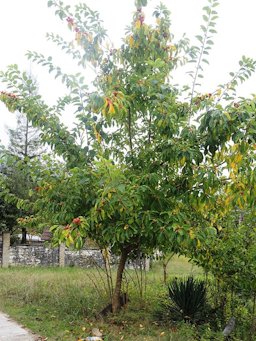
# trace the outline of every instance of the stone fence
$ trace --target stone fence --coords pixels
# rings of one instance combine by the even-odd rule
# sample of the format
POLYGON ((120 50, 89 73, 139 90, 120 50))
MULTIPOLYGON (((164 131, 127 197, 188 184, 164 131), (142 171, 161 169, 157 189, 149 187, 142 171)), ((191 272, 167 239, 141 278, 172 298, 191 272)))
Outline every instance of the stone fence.
POLYGON ((15 266, 26 266, 24 265, 33 266, 78 266, 87 268, 96 265, 103 266, 103 258, 99 249, 84 249, 77 251, 66 249, 64 245, 61 245, 57 248, 52 248, 46 245, 39 244, 37 245, 22 245, 10 246, 10 233, 3 233, 2 238, 2 242, 0 245, 0 263, 2 267, 15 266))
MULTIPOLYGON (((23 245, 10 246, 10 233, 2 233, 2 243, 0 239, 0 266, 4 267, 15 266, 61 266, 59 267, 68 266, 75 266, 87 268, 97 266, 103 267, 104 263, 101 251, 98 249, 82 249, 78 251, 68 249, 63 245, 61 245, 57 248, 51 248, 45 244, 23 245)), ((131 269, 142 267, 147 270, 149 269, 149 259, 138 259, 133 262, 128 262, 127 267, 131 269)), ((112 258, 112 265, 116 264, 117 258, 112 258)))

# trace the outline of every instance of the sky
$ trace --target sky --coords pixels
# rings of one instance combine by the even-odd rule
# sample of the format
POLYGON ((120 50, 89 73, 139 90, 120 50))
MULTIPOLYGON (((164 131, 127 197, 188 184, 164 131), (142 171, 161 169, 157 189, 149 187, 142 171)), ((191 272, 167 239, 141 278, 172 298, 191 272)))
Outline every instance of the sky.
MULTIPOLYGON (((48 103, 53 104, 56 98, 64 92, 64 88, 60 83, 56 82, 48 75, 47 70, 29 62, 25 56, 26 51, 30 50, 53 56, 56 64, 60 63, 67 72, 75 72, 76 68, 71 59, 65 58, 56 45, 46 40, 45 36, 47 32, 54 32, 64 36, 68 31, 66 25, 55 16, 53 9, 47 7, 47 0, 0 0, 0 41, 1 45, 0 60, 0 70, 4 70, 10 64, 18 64, 21 70, 31 71, 38 81, 40 92, 48 103)), ((211 65, 205 69, 205 79, 203 83, 203 92, 213 92, 219 84, 227 82, 229 78, 229 72, 238 70, 238 62, 243 54, 256 59, 256 45, 255 41, 256 25, 255 15, 256 11, 256 0, 220 0, 220 5, 217 9, 219 16, 217 23, 217 34, 214 38, 215 43, 209 60, 211 65)), ((109 35, 117 48, 124 34, 126 26, 130 23, 134 9, 133 0, 84 0, 91 8, 99 11, 109 35)), ((202 7, 207 5, 207 0, 162 0, 171 11, 172 24, 171 29, 177 39, 182 37, 184 32, 193 41, 195 35, 200 33, 200 24, 202 24, 202 7)), ((11 127, 15 126, 15 114, 8 113, 4 106, 0 103, 0 139, 3 144, 8 144, 5 128, 6 124, 11 127)), ((247 96, 256 92, 256 74, 238 90, 238 95, 247 96)), ((150 18, 150 14, 159 1, 151 0, 146 15, 146 20, 150 18)), ((69 126, 74 118, 65 113, 62 120, 69 126)), ((176 75, 176 82, 186 82, 182 72, 176 75)), ((66 0, 65 3, 72 5, 82 1, 72 0, 66 0)), ((85 79, 89 77, 89 70, 84 70, 85 79)), ((4 90, 4 85, 0 83, 0 91, 4 90)))

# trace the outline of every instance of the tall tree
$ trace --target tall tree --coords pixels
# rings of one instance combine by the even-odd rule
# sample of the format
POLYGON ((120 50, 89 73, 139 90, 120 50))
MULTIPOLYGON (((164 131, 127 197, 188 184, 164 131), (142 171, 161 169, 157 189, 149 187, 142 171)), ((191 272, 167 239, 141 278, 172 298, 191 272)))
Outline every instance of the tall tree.
POLYGON ((40 137, 40 131, 32 126, 27 117, 23 114, 19 112, 17 115, 17 124, 15 129, 9 128, 7 130, 9 141, 8 149, 11 154, 16 156, 22 160, 30 160, 35 157, 39 157, 44 151, 40 137))
POLYGON ((230 92, 239 80, 246 79, 255 68, 255 61, 244 57, 240 63, 240 69, 228 84, 209 94, 198 94, 197 89, 198 80, 201 76, 202 65, 208 61, 204 58, 212 46, 211 35, 215 33, 216 7, 219 1, 209 0, 209 5, 204 8, 202 31, 198 38, 201 47, 190 48, 186 38, 176 42, 170 31, 170 13, 162 3, 153 13, 156 22, 153 26, 146 23, 143 7, 147 5, 147 0, 135 0, 135 12, 121 47, 116 49, 108 44, 106 33, 97 13, 84 4, 75 6, 74 13, 60 1, 50 0, 47 5, 55 8, 57 15, 64 21, 74 34, 74 41, 68 43, 58 35, 49 33, 48 37, 59 45, 83 67, 89 64, 96 72, 93 90, 85 84, 82 74, 68 75, 54 64, 52 58, 33 52, 28 53, 29 58, 45 66, 65 83, 69 92, 52 107, 46 105, 40 96, 27 97, 33 84, 27 80, 27 75, 19 71, 17 66, 12 66, 0 75, 14 93, 2 92, 0 98, 11 110, 17 109, 25 113, 34 125, 41 128, 43 137, 66 162, 61 168, 56 161, 41 170, 41 177, 37 187, 38 199, 35 204, 41 219, 53 226, 56 243, 66 242, 67 246, 82 247, 87 237, 96 241, 101 248, 108 248, 120 256, 112 305, 114 313, 120 309, 120 296, 123 272, 127 259, 140 253, 149 254, 157 248, 163 251, 185 252, 190 244, 198 250, 209 235, 216 235, 216 216, 229 206, 228 193, 223 185, 236 180, 228 175, 235 163, 228 162, 232 144, 236 144, 238 149, 243 148, 251 149, 251 139, 256 137, 253 128, 248 135, 246 126, 255 127, 255 112, 248 114, 245 109, 249 102, 245 99, 235 103, 230 92), (191 87, 184 89, 189 100, 182 100, 181 89, 171 84, 171 74, 174 69, 188 60, 196 63, 195 71, 191 73, 193 80, 191 87), (71 132, 59 121, 59 115, 69 103, 73 105, 78 124, 71 132), (76 141, 83 132, 86 137, 86 144, 81 146, 76 141))
POLYGON ((7 175, 6 152, 5 148, 2 145, 0 148, 0 161, 1 159, 0 168, 0 222, 1 220, 0 227, 0 232, 8 231, 12 233, 17 227, 17 219, 19 215, 19 210, 14 202, 10 200, 9 201, 5 200, 4 195, 4 194, 6 187, 6 182, 8 177, 7 175))
MULTIPOLYGON (((9 143, 8 147, 2 155, 1 159, 2 163, 2 168, 1 172, 2 180, 2 192, 1 198, 3 213, 6 212, 6 209, 13 210, 13 214, 8 213, 8 224, 11 224, 8 230, 13 230, 13 228, 18 226, 17 219, 25 215, 31 215, 33 211, 29 210, 27 211, 17 207, 20 200, 32 200, 30 193, 31 190, 34 186, 31 176, 31 161, 36 158, 39 159, 45 150, 40 135, 40 131, 38 128, 34 128, 24 113, 17 111, 16 116, 17 120, 15 129, 7 128, 9 143)), ((27 230, 24 225, 22 228, 22 244, 26 243, 27 236, 27 230)), ((30 94, 36 95, 36 91, 34 87, 30 92, 30 94)))

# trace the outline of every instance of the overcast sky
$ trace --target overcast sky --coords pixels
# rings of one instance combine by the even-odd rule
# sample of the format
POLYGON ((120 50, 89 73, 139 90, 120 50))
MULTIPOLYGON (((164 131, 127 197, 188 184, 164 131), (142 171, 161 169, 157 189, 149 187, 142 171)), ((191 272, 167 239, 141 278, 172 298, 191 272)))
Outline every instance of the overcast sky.
MULTIPOLYGON (((54 10, 47 8, 47 0, 0 0, 0 36, 1 40, 0 70, 4 70, 7 65, 15 63, 19 65, 21 69, 27 70, 32 69, 32 73, 38 80, 40 90, 47 101, 52 102, 62 90, 61 84, 52 82, 46 70, 30 64, 25 57, 26 50, 34 50, 41 53, 54 56, 56 62, 65 60, 54 45, 46 40, 45 36, 46 32, 55 32, 61 35, 68 31, 66 25, 60 22, 58 18, 54 16, 54 10)), ((218 8, 219 16, 217 27, 218 34, 214 37, 215 44, 210 59, 210 65, 205 71, 204 92, 212 92, 218 84, 226 82, 230 71, 235 71, 238 67, 238 62, 242 55, 256 58, 256 44, 255 40, 256 28, 255 14, 256 10, 256 0, 221 0, 218 8)), ((133 0, 84 0, 90 7, 99 11, 107 29, 112 41, 118 46, 124 33, 125 28, 129 23, 134 9, 133 0)), ((172 30, 177 40, 184 32, 191 39, 197 34, 201 23, 202 7, 207 4, 207 0, 162 0, 172 12, 172 30)), ((4 131, 4 125, 15 126, 15 115, 8 113, 4 106, 0 103, 0 138, 5 145, 7 141, 4 131)), ((239 95, 248 96, 252 93, 256 93, 256 74, 245 84, 239 88, 239 95)), ((75 70, 71 60, 64 65, 69 73, 75 70)), ((159 1, 151 0, 147 16, 158 3, 159 1)), ((71 5, 82 1, 72 0, 64 1, 71 5)), ((69 125, 70 118, 66 116, 65 120, 69 125)), ((0 90, 4 90, 4 86, 0 84, 0 90)), ((183 76, 178 81, 183 81, 183 76)))

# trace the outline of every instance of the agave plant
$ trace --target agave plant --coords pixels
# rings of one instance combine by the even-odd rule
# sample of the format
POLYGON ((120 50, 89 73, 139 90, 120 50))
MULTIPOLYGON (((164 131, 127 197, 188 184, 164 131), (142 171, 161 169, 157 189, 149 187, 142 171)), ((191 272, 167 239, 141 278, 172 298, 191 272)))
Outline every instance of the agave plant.
POLYGON ((206 304, 206 287, 204 281, 196 280, 192 277, 189 277, 185 279, 179 279, 175 278, 168 286, 169 292, 169 298, 171 301, 171 310, 176 312, 180 317, 186 321, 193 321, 197 319, 204 308, 206 304))

